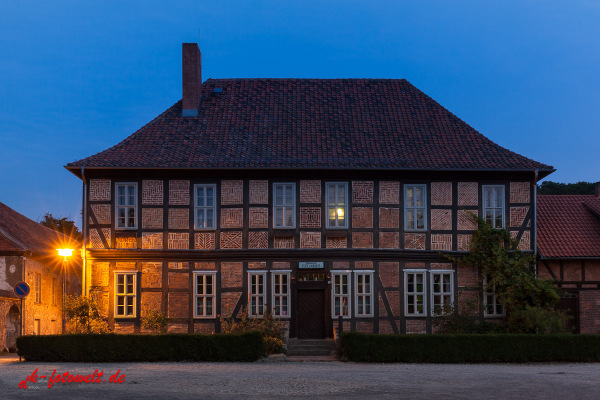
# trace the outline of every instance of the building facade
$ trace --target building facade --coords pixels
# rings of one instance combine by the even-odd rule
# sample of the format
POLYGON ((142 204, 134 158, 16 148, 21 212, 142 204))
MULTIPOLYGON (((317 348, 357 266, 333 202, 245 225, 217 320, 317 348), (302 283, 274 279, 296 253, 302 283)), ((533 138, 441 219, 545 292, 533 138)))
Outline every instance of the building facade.
POLYGON ((509 229, 523 251, 535 251, 535 182, 553 171, 551 167, 523 157, 492 143, 405 80, 347 79, 231 79, 202 81, 200 52, 196 44, 183 44, 183 99, 118 145, 96 155, 69 164, 65 167, 84 181, 86 291, 98 299, 116 332, 141 332, 140 316, 147 310, 156 308, 174 319, 170 332, 220 332, 220 317, 261 316, 270 311, 288 325, 290 337, 311 338, 331 337, 341 320, 344 330, 378 333, 432 333, 431 317, 448 307, 474 302, 481 317, 501 317, 504 311, 492 292, 484 295, 477 269, 459 268, 446 258, 466 252, 476 225, 470 214, 480 215, 495 226, 509 229))

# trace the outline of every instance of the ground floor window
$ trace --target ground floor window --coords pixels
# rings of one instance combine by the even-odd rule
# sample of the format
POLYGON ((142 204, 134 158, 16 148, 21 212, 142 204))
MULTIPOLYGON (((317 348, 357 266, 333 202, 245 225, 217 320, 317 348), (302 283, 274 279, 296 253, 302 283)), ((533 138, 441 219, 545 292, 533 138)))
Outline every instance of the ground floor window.
POLYGON ((263 317, 266 303, 266 289, 265 285, 266 279, 266 272, 255 272, 248 272, 248 313, 250 316, 259 317, 263 317))
POLYGON ((496 294, 495 287, 487 283, 491 280, 491 275, 486 274, 483 281, 484 297, 484 315, 487 317, 501 317, 505 315, 505 310, 500 298, 496 294))
POLYGON ((280 271, 272 273, 272 294, 273 316, 284 318, 288 318, 290 314, 290 292, 289 288, 290 280, 290 271, 285 271, 283 272, 280 271))
POLYGON ((426 295, 425 291, 426 286, 425 282, 426 278, 426 271, 405 271, 405 315, 410 316, 425 316, 427 311, 426 306, 426 295))
POLYGON ((373 271, 355 271, 355 315, 358 317, 373 317, 373 283, 372 285, 373 277, 373 271))
POLYGON ((332 272, 332 317, 338 317, 340 316, 348 318, 350 317, 350 272, 332 272))
POLYGON ((117 272, 115 275, 115 317, 136 317, 136 292, 137 294, 136 280, 137 272, 117 272))
POLYGON ((453 272, 449 271, 431 271, 431 299, 432 315, 442 315, 451 312, 454 300, 453 279, 453 272))
POLYGON ((195 312, 194 316, 197 318, 215 318, 215 282, 216 272, 194 272, 195 292, 194 291, 195 300, 195 312))

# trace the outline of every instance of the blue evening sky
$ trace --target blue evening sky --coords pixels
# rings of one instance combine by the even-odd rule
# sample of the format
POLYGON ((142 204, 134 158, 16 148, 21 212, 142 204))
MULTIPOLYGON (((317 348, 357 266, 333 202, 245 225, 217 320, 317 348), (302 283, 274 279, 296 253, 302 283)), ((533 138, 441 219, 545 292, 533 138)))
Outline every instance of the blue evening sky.
POLYGON ((365 1, 339 0, 267 1, 180 1, 30 1, 4 0, 0 2, 0 201, 37 221, 47 212, 76 219, 80 225, 81 181, 62 168, 66 163, 89 156, 116 144, 181 98, 181 42, 200 42, 203 59, 203 78, 270 77, 341 78, 405 78, 493 141, 516 152, 558 168, 548 179, 563 182, 600 180, 600 1, 533 1, 429 0, 365 1))

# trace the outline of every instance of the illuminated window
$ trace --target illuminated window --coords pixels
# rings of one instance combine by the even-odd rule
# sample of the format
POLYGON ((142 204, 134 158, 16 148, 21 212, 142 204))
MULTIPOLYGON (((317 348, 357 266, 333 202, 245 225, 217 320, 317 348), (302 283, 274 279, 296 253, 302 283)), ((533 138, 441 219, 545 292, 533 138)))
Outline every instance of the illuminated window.
POLYGON ((373 272, 355 271, 355 313, 356 317, 373 317, 373 272))
POLYGON ((273 186, 274 190, 273 191, 274 223, 274 228, 295 228, 295 218, 296 220, 295 211, 295 183, 275 183, 273 186))
POLYGON ((51 305, 56 305, 57 291, 58 282, 56 278, 52 278, 51 285, 52 283, 51 290, 51 305))
POLYGON ((410 316, 426 316, 426 283, 425 285, 426 275, 425 271, 405 271, 405 315, 410 316))
POLYGON ((494 228, 504 228, 504 186, 483 186, 482 190, 483 194, 483 214, 484 220, 494 228))
POLYGON ((195 190, 195 229, 216 229, 216 184, 199 184, 194 186, 195 190))
POLYGON ((453 278, 453 272, 449 271, 431 271, 431 299, 432 315, 442 315, 450 312, 454 301, 453 278))
POLYGON ((426 230, 426 185, 405 185, 404 196, 405 226, 405 230, 426 230))
POLYGON ((136 292, 137 294, 136 281, 137 273, 133 272, 124 273, 120 272, 115 274, 115 317, 136 317, 136 292))
POLYGON ((266 272, 248 272, 248 283, 249 287, 248 294, 248 312, 249 316, 258 317, 262 317, 264 314, 266 303, 266 272))
POLYGON ((348 225, 347 220, 347 211, 348 207, 347 194, 347 183, 326 183, 327 203, 327 228, 347 228, 348 225))
POLYGON ((132 229, 137 228, 136 217, 137 211, 137 183, 116 183, 115 187, 116 189, 116 228, 121 229, 132 229))
POLYGON ((41 289, 42 291, 41 284, 41 274, 39 273, 35 273, 34 276, 34 282, 35 298, 35 302, 37 303, 41 303, 41 289))
POLYGON ((215 318, 215 309, 216 305, 215 300, 215 282, 216 272, 195 272, 195 296, 196 300, 195 305, 195 312, 194 316, 197 318, 215 318))
POLYGON ((289 318, 290 314, 289 312, 290 302, 290 272, 277 271, 272 273, 272 294, 273 316, 284 318, 289 318))
POLYGON ((350 272, 332 272, 331 276, 332 278, 332 317, 337 317, 342 316, 346 318, 350 317, 350 272))
POLYGON ((491 285, 487 285, 491 278, 488 274, 486 274, 483 281, 484 297, 484 315, 487 317, 501 317, 505 315, 505 311, 504 307, 502 303, 496 294, 495 286, 491 285))

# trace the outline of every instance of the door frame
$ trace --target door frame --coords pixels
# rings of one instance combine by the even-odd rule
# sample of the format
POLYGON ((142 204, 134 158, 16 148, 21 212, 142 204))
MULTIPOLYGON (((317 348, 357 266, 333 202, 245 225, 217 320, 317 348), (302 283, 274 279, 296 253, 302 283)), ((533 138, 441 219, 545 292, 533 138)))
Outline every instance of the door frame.
MULTIPOLYGON (((331 318, 331 286, 327 277, 329 273, 325 272, 325 281, 296 282, 295 279, 292 288, 292 297, 291 301, 292 305, 292 310, 290 322, 290 337, 297 338, 298 336, 298 291, 307 290, 323 290, 324 294, 324 315, 323 315, 325 326, 325 338, 333 338, 333 322, 331 318)), ((322 269, 317 272, 324 272, 322 269)))

